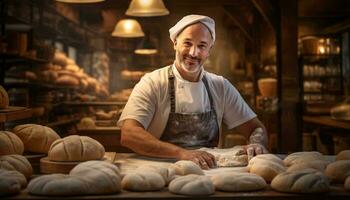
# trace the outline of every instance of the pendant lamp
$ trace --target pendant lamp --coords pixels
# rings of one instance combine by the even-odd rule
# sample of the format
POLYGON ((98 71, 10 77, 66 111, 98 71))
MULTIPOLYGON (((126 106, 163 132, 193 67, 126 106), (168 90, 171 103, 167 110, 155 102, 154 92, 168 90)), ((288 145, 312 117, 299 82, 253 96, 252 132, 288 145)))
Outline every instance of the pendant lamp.
POLYGON ((146 35, 142 40, 135 50, 134 53, 136 54, 145 55, 149 55, 156 54, 158 51, 154 44, 151 40, 149 34, 146 34, 146 35))
POLYGON ((55 1, 66 3, 96 3, 106 1, 104 0, 57 0, 55 1))
POLYGON ((125 14, 131 16, 145 17, 160 16, 168 15, 169 13, 169 11, 165 6, 162 0, 132 0, 125 14))
POLYGON ((114 30, 111 35, 115 37, 133 38, 136 37, 143 37, 144 35, 144 33, 141 27, 141 26, 136 20, 132 19, 123 19, 119 21, 118 22, 115 27, 114 30))

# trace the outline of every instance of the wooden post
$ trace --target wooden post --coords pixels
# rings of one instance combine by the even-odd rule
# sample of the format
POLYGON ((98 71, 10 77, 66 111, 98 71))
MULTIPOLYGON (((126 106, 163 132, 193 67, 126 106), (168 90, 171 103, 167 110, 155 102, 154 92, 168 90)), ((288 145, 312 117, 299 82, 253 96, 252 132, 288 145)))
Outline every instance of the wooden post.
POLYGON ((280 132, 279 141, 279 151, 282 153, 287 153, 301 150, 301 122, 302 118, 301 113, 301 96, 300 92, 301 88, 300 81, 300 70, 298 66, 297 42, 298 30, 298 19, 297 21, 298 10, 297 1, 287 1, 279 0, 279 20, 277 24, 277 41, 277 54, 278 76, 278 81, 279 85, 278 90, 280 102, 280 109, 279 113, 280 119, 279 127, 280 132))

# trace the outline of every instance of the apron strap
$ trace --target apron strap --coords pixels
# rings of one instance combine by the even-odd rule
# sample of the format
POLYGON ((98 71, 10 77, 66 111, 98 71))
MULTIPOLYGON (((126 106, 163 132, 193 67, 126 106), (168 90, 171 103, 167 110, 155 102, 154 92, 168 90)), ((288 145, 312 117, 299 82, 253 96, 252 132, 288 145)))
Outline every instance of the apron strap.
MULTIPOLYGON (((174 113, 175 113, 176 97, 175 93, 174 80, 175 77, 172 68, 172 64, 170 67, 169 65, 168 71, 169 87, 170 85, 169 91, 171 107, 171 112, 174 113)), ((214 107, 213 100, 208 84, 208 82, 205 76, 203 76, 202 80, 205 86, 206 90, 208 94, 209 100, 210 102, 211 110, 215 110, 214 107)))
POLYGON ((168 69, 169 84, 170 88, 169 87, 169 92, 171 107, 171 113, 175 113, 175 107, 176 103, 175 103, 176 101, 175 96, 174 79, 175 77, 173 73, 172 66, 171 64, 168 69))

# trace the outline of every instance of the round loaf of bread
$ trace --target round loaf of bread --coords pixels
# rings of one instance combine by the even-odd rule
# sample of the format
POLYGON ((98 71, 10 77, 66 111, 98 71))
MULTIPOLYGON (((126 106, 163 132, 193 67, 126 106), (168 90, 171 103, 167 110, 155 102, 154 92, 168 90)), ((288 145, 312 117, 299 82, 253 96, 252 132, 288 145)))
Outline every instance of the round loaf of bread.
POLYGON ((345 190, 350 191, 350 176, 348 176, 345 181, 344 186, 345 190))
POLYGON ((329 161, 321 160, 313 160, 309 162, 299 162, 288 167, 287 172, 290 172, 297 171, 305 169, 310 168, 317 170, 321 172, 325 172, 324 171, 329 163, 330 163, 329 161))
POLYGON ((89 189, 88 194, 110 194, 120 192, 121 188, 121 177, 119 168, 111 163, 104 161, 88 161, 80 164, 75 167, 70 171, 70 175, 80 177, 87 184, 89 189))
POLYGON ((17 154, 23 154, 24 149, 24 145, 20 138, 16 135, 13 133, 9 131, 0 131, 0 155, 17 154))
POLYGON ((0 169, 0 196, 2 196, 13 195, 18 193, 22 190, 20 189, 23 188, 27 185, 27 181, 23 174, 20 173, 16 171, 11 171, 0 169))
POLYGON ((32 166, 31 165, 27 158, 21 155, 11 154, 13 155, 8 155, 0 156, 0 169, 11 170, 15 170, 21 173, 28 179, 30 178, 33 172, 32 166))
POLYGON ((193 161, 185 160, 180 160, 173 164, 168 167, 175 169, 175 174, 178 175, 182 176, 190 174, 204 175, 204 173, 200 167, 195 163, 193 161))
POLYGON ((9 99, 8 94, 4 88, 0 85, 0 109, 6 109, 9 105, 9 99))
POLYGON ((168 187, 170 192, 177 194, 194 196, 203 195, 209 195, 214 193, 215 191, 215 187, 213 183, 210 178, 211 177, 201 175, 193 174, 188 174, 190 175, 182 176, 178 177, 171 181, 168 187))
POLYGON ((97 160, 101 160, 105 154, 105 150, 103 146, 97 141, 89 137, 85 136, 72 135, 61 139, 57 140, 51 145, 48 155, 49 160, 54 161, 80 161, 97 160))
POLYGON ((124 177, 122 181, 122 188, 126 190, 137 191, 153 191, 160 190, 165 187, 166 183, 162 175, 154 171, 135 171, 137 172, 126 174, 124 177))
POLYGON ((89 194, 90 189, 88 185, 81 177, 62 174, 52 174, 40 176, 31 180, 28 185, 27 189, 30 194, 38 195, 53 196, 65 196, 80 195, 89 194))
POLYGON ((81 119, 79 125, 80 128, 85 129, 94 129, 96 128, 95 121, 91 118, 89 117, 85 117, 81 119))
POLYGON ((173 168, 167 168, 162 166, 146 165, 145 166, 141 166, 136 169, 136 171, 142 172, 146 171, 150 171, 155 172, 159 174, 163 177, 164 180, 166 185, 168 185, 169 182, 175 178, 175 169, 173 168))
POLYGON ((283 161, 285 165, 289 167, 290 166, 297 163, 303 162, 307 162, 315 160, 325 160, 323 154, 319 153, 321 152, 314 151, 311 151, 307 152, 296 152, 288 155, 283 161))
POLYGON ((54 130, 49 127, 44 126, 35 124, 26 124, 22 125, 19 125, 14 128, 13 131, 23 142, 24 146, 24 150, 36 153, 43 153, 47 154, 49 149, 50 149, 51 144, 56 140, 60 138, 60 137, 54 130))
POLYGON ((350 150, 342 150, 344 151, 340 151, 336 156, 336 160, 350 160, 350 150))
POLYGON ((291 193, 319 193, 328 192, 330 189, 330 185, 327 177, 323 175, 323 173, 313 169, 303 169, 305 170, 290 172, 285 172, 278 175, 273 179, 271 183, 271 187, 275 190, 282 192, 291 193))
POLYGON ((281 173, 286 171, 286 167, 284 165, 282 160, 276 156, 272 154, 261 154, 254 157, 249 161, 248 168, 249 172, 261 176, 265 181, 270 182, 277 175, 281 173))
POLYGON ((249 173, 223 173, 212 176, 211 179, 217 190, 232 192, 236 192, 251 191, 260 190, 266 188, 267 184, 263 178, 257 175, 249 173))
POLYGON ((325 175, 329 178, 330 178, 331 182, 340 183, 344 183, 345 179, 349 176, 350 176, 350 160, 338 160, 328 165, 325 171, 325 175))

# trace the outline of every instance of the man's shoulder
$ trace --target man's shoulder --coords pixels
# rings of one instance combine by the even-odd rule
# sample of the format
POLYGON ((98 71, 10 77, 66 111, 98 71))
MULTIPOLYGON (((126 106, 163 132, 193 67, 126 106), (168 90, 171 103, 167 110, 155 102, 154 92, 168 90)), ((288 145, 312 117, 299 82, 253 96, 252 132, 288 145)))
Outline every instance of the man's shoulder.
POLYGON ((163 67, 162 67, 154 70, 146 74, 145 77, 148 78, 157 80, 167 78, 167 70, 169 66, 170 65, 163 67))
POLYGON ((216 74, 211 72, 205 71, 205 75, 208 80, 209 81, 213 83, 214 84, 223 84, 225 79, 223 76, 219 75, 216 74))

